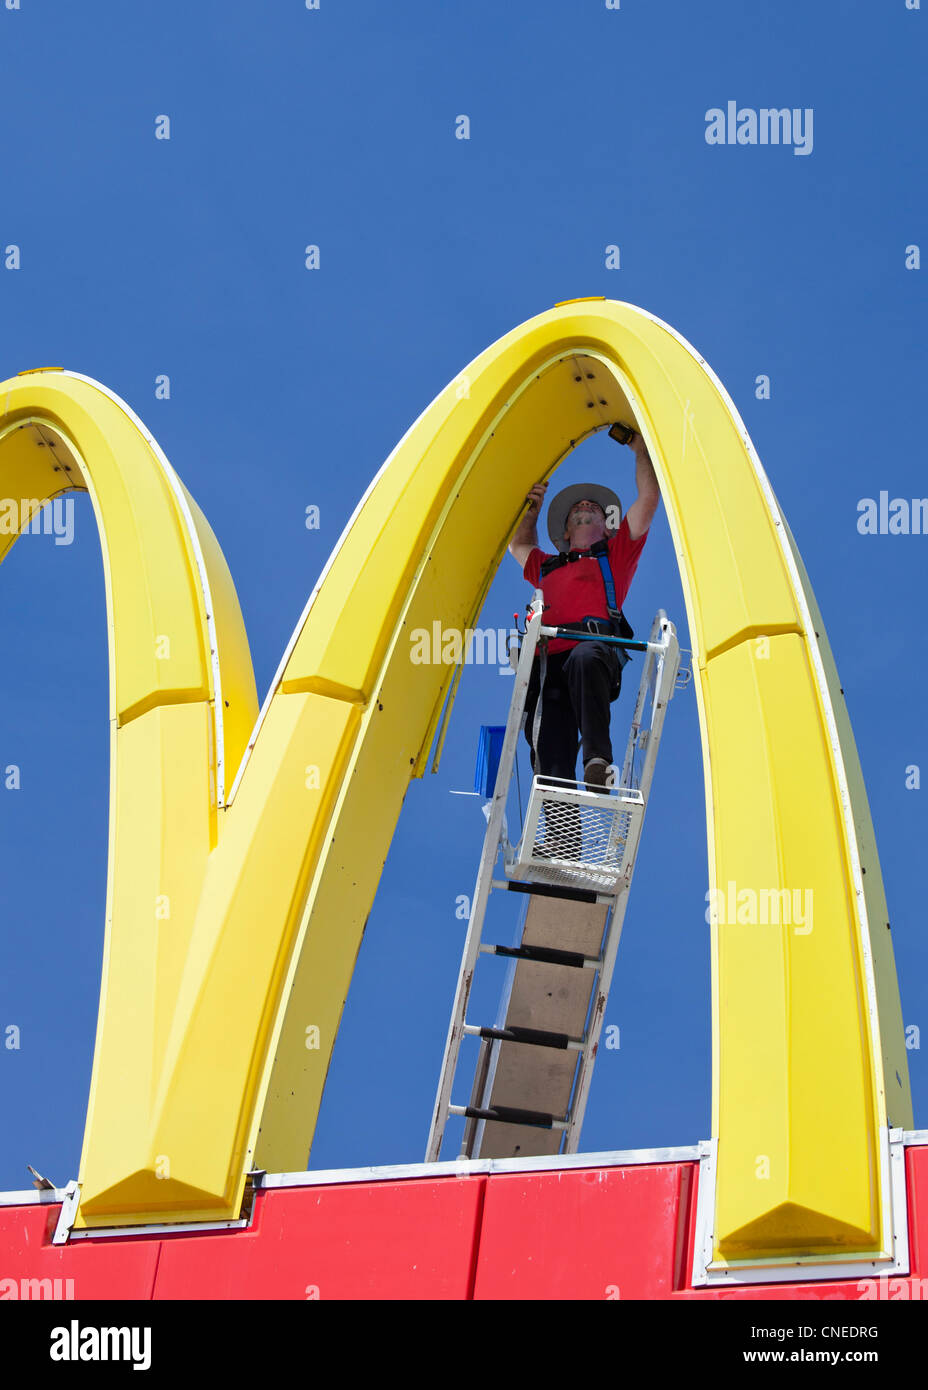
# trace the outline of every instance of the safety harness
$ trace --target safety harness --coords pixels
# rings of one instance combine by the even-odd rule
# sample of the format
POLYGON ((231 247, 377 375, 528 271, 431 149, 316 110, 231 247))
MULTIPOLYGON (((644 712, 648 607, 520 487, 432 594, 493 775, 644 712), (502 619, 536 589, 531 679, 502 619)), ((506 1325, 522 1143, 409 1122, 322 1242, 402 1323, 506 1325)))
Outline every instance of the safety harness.
MULTIPOLYGON (((630 640, 635 633, 617 604, 614 582, 608 558, 608 540, 601 539, 585 550, 561 552, 543 562, 540 568, 540 578, 565 565, 584 558, 595 558, 599 565, 604 585, 610 632, 630 640)), ((543 692, 546 674, 547 642, 545 638, 540 648, 539 691, 533 720, 532 743, 536 767, 538 759, 538 739, 541 721, 543 692)), ((604 620, 589 614, 581 623, 559 624, 562 630, 588 632, 600 632, 604 620)), ((618 646, 614 649, 618 658, 620 674, 631 657, 625 648, 618 646)))

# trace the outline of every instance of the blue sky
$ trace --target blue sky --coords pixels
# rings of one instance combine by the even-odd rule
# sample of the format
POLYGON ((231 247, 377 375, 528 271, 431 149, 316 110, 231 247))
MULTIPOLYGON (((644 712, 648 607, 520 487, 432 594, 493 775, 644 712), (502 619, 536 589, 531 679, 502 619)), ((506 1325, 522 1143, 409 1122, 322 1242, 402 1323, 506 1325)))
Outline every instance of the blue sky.
MULTIPOLYGON (((859 499, 924 494, 925 272, 905 269, 905 247, 926 242, 925 15, 896 0, 833 4, 668 0, 515 0, 442 6, 426 0, 275 3, 23 0, 16 11, 0 6, 0 119, 5 140, 0 245, 21 247, 21 270, 0 269, 0 380, 33 366, 62 365, 106 383, 142 417, 205 512, 225 550, 241 599, 262 699, 316 577, 371 477, 418 414, 486 345, 558 300, 596 293, 635 303, 669 322, 706 357, 740 410, 807 564, 838 663, 869 792, 892 921, 905 1024, 928 1023, 923 866, 928 790, 906 790, 905 767, 926 764, 924 595, 928 536, 858 534, 859 499), (813 109, 813 149, 706 144, 706 111, 727 104, 813 109), (621 270, 605 269, 604 247, 621 245, 621 270), (321 246, 321 269, 304 269, 306 244, 321 246), (158 374, 170 374, 171 400, 155 400, 158 374), (458 114, 471 117, 470 141, 453 137, 458 114), (307 505, 321 507, 321 530, 305 530, 307 505), (153 138, 160 114, 171 116, 171 140, 153 138), (771 376, 771 399, 754 396, 758 374, 771 376)), ((3 566, 0 763, 22 767, 21 790, 0 790, 0 852, 5 900, 0 1025, 21 1029, 20 1050, 0 1049, 0 1189, 28 1185, 27 1161, 59 1183, 77 1175, 98 1002, 105 889, 108 771, 105 611, 99 547, 87 498, 78 498, 73 545, 25 536, 3 566)), ((314 1169, 422 1159, 464 935, 454 900, 472 889, 484 824, 477 799, 451 795, 471 786, 479 724, 503 722, 512 685, 491 667, 466 667, 439 774, 411 785, 366 933, 330 1072, 311 1163, 314 1169)), ((621 1027, 621 1049, 600 1054, 584 1131, 585 1150, 693 1143, 710 1135, 710 1018, 704 790, 693 691, 671 704, 606 1022, 621 1027)), ((659 510, 625 609, 640 631, 663 606, 689 644, 678 574, 663 509, 659 510)), ((600 436, 580 447, 557 474, 558 484, 598 477, 632 498, 632 453, 600 436)), ((480 624, 505 628, 530 593, 507 556, 489 594, 480 624)), ((928 1086, 922 1049, 908 1053, 917 1125, 928 1126, 928 1086)), ((487 939, 510 940, 516 908, 496 903, 487 939)), ((495 1014, 493 965, 471 1016, 495 1014)), ((630 712, 630 681, 613 717, 620 747, 630 712)))

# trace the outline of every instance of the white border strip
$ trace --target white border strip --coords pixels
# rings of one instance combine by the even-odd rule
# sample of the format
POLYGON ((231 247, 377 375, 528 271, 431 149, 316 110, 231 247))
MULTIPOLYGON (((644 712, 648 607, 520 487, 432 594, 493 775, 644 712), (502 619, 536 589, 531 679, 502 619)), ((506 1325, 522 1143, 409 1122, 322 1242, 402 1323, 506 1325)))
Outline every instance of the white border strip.
POLYGON ((566 1155, 529 1157, 514 1159, 465 1159, 348 1169, 341 1169, 265 1175, 258 1186, 263 1189, 365 1182, 503 1173, 563 1170, 690 1162, 697 1162, 700 1156, 699 1145, 566 1155))
POLYGON ((51 1244, 61 1246, 72 1240, 82 1240, 92 1238, 126 1238, 137 1235, 150 1236, 157 1235, 243 1229, 251 1227, 255 1215, 254 1200, 248 1217, 212 1222, 184 1222, 115 1227, 84 1228, 76 1231, 72 1229, 78 1210, 80 1191, 77 1181, 72 1180, 64 1190, 64 1197, 51 1244))
POLYGON ((93 1238, 126 1238, 141 1235, 147 1236, 198 1233, 226 1230, 246 1229, 252 1224, 253 1212, 252 1217, 221 1222, 178 1223, 155 1225, 147 1225, 110 1228, 88 1228, 75 1231, 66 1228, 60 1241, 57 1230, 52 1244, 63 1244, 72 1241, 93 1238))
MULTIPOLYGON (((694 1145, 518 1159, 478 1159, 273 1174, 256 1172, 251 1175, 255 1191, 313 1186, 331 1186, 382 1181, 519 1172, 547 1172, 654 1164, 696 1162, 700 1164, 697 1198, 694 1274, 706 1221, 707 1194, 713 1191, 711 1184, 703 1181, 703 1170, 714 1171, 716 1140, 707 1140, 694 1145)), ((52 1243, 63 1244, 70 1238, 134 1236, 248 1228, 254 1218, 255 1205, 249 1218, 219 1222, 177 1223, 89 1229, 71 1233, 78 1188, 74 1179, 63 1188, 0 1191, 0 1208, 63 1204, 52 1243)), ((908 1265, 904 1148, 928 1146, 928 1130, 906 1131, 893 1130, 891 1136, 893 1178, 893 1210, 896 1221, 897 1257, 908 1265)), ((740 1283, 775 1282, 776 1276, 767 1270, 758 1270, 756 1277, 742 1270, 710 1282, 740 1283)), ((836 1266, 818 1266, 805 1275, 797 1275, 795 1263, 782 1278, 834 1278, 836 1266)), ((853 1266, 850 1274, 860 1273, 860 1266, 853 1266)))
POLYGON ((888 1252, 881 1258, 869 1252, 835 1261, 823 1256, 782 1257, 748 1262, 712 1263, 715 1207, 715 1175, 718 1139, 701 1142, 691 1288, 854 1279, 864 1280, 887 1275, 906 1275, 910 1273, 904 1147, 904 1132, 899 1129, 881 1131, 880 1147, 884 1154, 881 1170, 888 1175, 889 1201, 884 1191, 883 1211, 889 1210, 892 1235, 888 1252))
MULTIPOLYGON (((257 1190, 300 1186, 395 1180, 405 1177, 425 1177, 490 1172, 538 1171, 670 1162, 700 1162, 710 1141, 702 1141, 693 1145, 519 1159, 482 1159, 377 1166, 262 1175, 254 1181, 257 1190)), ((0 1208, 10 1206, 53 1205, 64 1201, 69 1191, 69 1183, 66 1187, 43 1190, 32 1189, 0 1191, 0 1208)), ((903 1148, 928 1147, 928 1130, 902 1131, 903 1148)))
POLYGON ((65 1202, 69 1188, 60 1188, 37 1190, 32 1188, 23 1190, 13 1190, 0 1192, 0 1207, 13 1206, 52 1205, 65 1202))

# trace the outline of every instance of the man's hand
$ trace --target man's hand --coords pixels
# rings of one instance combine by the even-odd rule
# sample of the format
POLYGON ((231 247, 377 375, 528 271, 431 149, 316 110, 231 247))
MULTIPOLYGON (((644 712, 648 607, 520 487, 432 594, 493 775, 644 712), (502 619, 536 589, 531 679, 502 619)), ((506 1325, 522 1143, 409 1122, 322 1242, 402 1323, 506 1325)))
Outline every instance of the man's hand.
POLYGON ((509 551, 523 569, 531 552, 537 545, 537 520, 547 487, 547 482, 539 482, 532 486, 526 498, 529 505, 508 547, 509 551))
POLYGON ((540 510, 548 484, 547 482, 539 482, 534 485, 527 496, 527 500, 529 503, 529 512, 537 514, 540 510))

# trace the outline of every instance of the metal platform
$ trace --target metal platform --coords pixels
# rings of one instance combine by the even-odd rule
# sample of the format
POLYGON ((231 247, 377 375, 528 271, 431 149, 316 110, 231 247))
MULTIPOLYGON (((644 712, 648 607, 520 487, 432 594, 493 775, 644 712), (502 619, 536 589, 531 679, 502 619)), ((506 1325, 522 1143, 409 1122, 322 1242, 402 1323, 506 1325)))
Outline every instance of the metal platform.
POLYGON ((507 876, 615 894, 633 865, 644 809, 644 798, 639 790, 623 788, 592 791, 551 777, 541 782, 536 778, 532 784, 523 833, 517 850, 504 866, 507 876))

